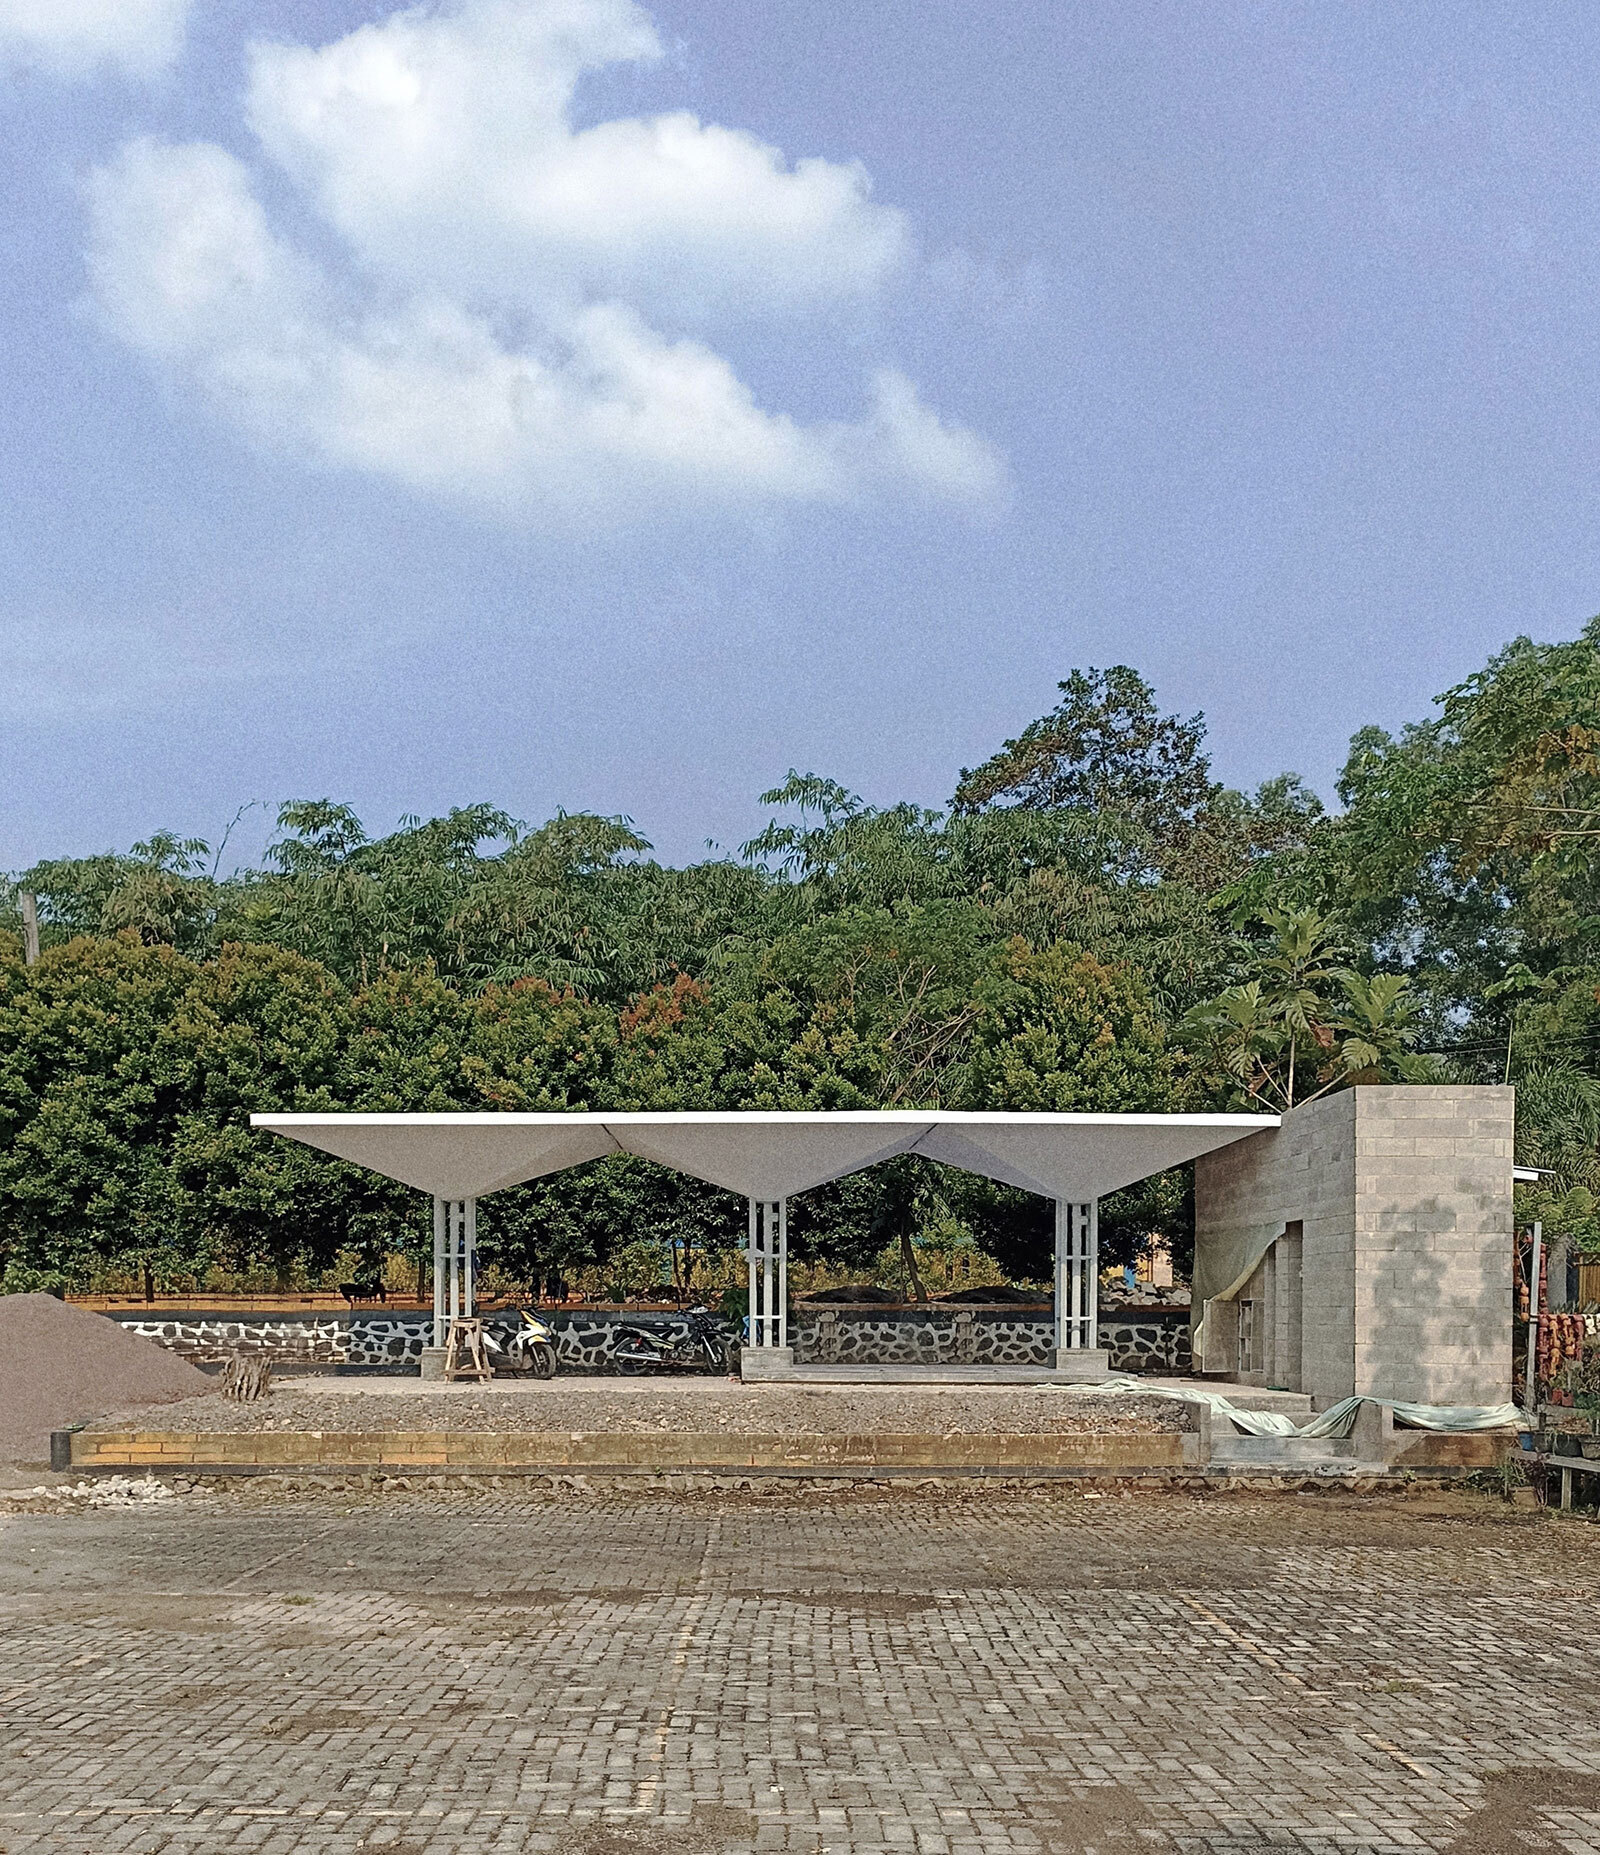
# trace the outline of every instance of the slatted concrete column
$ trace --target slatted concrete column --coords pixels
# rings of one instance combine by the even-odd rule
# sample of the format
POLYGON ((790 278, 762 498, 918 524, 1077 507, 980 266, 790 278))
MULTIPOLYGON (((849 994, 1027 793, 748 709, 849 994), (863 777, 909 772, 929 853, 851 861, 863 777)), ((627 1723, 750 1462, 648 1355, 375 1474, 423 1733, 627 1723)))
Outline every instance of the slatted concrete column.
POLYGON ((454 1200, 434 1197, 434 1279, 433 1344, 436 1349, 445 1347, 450 1319, 474 1313, 476 1261, 476 1199, 454 1200))
POLYGON ((1056 1364, 1058 1374, 1084 1379, 1104 1378, 1109 1372, 1108 1354, 1098 1346, 1098 1233, 1096 1201, 1055 1200, 1055 1281, 1054 1285, 1056 1364))
POLYGON ((747 1248, 749 1328, 749 1345, 758 1348, 781 1348, 788 1347, 787 1270, 788 1259, 787 1200, 761 1201, 753 1198, 748 1201, 748 1237, 747 1248))
POLYGON ((741 1369, 744 1377, 783 1374, 794 1362, 789 1340, 787 1199, 761 1200, 748 1199, 747 1269, 748 1273, 748 1332, 741 1369))
POLYGON ((448 1326, 446 1265, 448 1234, 448 1203, 443 1197, 435 1196, 433 1202, 433 1318, 432 1345, 434 1349, 444 1349, 448 1326))

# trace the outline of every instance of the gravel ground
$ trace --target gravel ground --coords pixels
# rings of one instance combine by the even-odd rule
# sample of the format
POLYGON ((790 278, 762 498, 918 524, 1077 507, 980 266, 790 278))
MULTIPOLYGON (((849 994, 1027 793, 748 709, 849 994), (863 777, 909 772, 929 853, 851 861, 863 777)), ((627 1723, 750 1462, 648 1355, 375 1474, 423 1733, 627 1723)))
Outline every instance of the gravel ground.
MULTIPOLYGON (((464 1386, 438 1390, 388 1391, 345 1380, 346 1389, 334 1390, 303 1380, 278 1381, 267 1397, 251 1405, 231 1402, 214 1393, 181 1401, 137 1416, 140 1427, 176 1431, 554 1431, 583 1432, 722 1431, 768 1435, 1038 1433, 1124 1434, 1192 1430, 1194 1407, 1151 1395, 1087 1395, 1028 1387, 784 1386, 706 1379, 687 1381, 557 1380, 551 1383, 487 1388, 464 1386)), ((129 1416, 104 1417, 93 1429, 126 1429, 129 1416)))

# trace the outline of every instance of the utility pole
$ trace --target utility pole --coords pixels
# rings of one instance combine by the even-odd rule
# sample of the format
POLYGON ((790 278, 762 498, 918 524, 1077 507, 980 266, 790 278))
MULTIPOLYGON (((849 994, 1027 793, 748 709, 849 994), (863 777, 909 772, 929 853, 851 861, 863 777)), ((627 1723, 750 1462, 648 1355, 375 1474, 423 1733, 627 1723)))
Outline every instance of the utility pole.
POLYGON ((30 966, 38 962, 40 954, 39 933, 36 894, 29 892, 20 892, 19 899, 24 934, 25 962, 30 966))

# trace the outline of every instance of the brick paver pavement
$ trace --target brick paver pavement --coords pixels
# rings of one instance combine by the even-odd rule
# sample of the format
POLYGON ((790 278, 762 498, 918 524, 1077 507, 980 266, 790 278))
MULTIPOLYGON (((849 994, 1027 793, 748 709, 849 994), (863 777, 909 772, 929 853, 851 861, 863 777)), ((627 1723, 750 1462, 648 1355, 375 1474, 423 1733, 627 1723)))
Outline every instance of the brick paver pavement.
POLYGON ((252 1486, 131 1510, 12 1515, 0 1520, 0 1847, 9 1855, 480 1850, 604 1855, 792 1851, 807 1855, 1135 1855, 1136 1851, 1600 1850, 1600 1562, 1594 1528, 1469 1497, 1105 1495, 1067 1489, 681 1495, 656 1491, 302 1493, 252 1486))

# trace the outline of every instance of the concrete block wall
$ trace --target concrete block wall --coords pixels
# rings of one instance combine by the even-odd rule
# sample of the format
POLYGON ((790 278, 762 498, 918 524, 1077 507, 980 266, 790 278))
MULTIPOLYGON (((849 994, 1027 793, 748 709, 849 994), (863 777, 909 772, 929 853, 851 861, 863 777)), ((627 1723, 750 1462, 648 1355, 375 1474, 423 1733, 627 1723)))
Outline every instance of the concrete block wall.
MULTIPOLYGON (((1275 1381, 1319 1396, 1328 1387, 1343 1384, 1329 1399, 1350 1395, 1355 1347, 1355 1269, 1354 1264, 1356 1091, 1351 1089, 1287 1115, 1280 1126, 1201 1158, 1196 1164, 1196 1248, 1243 1233, 1257 1233, 1264 1243, 1297 1222, 1301 1225, 1302 1359, 1275 1381)), ((1220 1311, 1209 1322, 1204 1370, 1233 1376, 1238 1370, 1236 1327, 1220 1311)))
MULTIPOLYGON (((1196 1162, 1196 1243, 1223 1245, 1247 1232, 1273 1237, 1298 1221, 1302 1227, 1300 1383, 1319 1408, 1355 1392, 1427 1403, 1486 1404, 1510 1398, 1513 1230, 1511 1185, 1514 1091, 1506 1087, 1382 1087, 1350 1089, 1291 1112, 1281 1126, 1196 1162)), ((1219 1305, 1207 1324, 1206 1370, 1236 1369, 1236 1328, 1219 1305)))
POLYGON ((1512 1169, 1515 1091, 1508 1087, 1386 1087, 1356 1090, 1356 1384, 1375 1395, 1437 1403, 1500 1403, 1510 1398, 1513 1261, 1512 1169))

